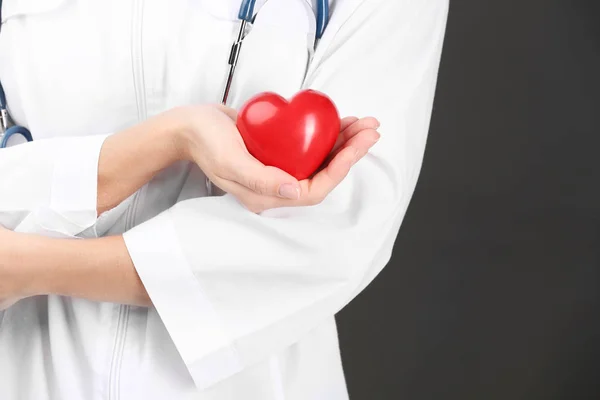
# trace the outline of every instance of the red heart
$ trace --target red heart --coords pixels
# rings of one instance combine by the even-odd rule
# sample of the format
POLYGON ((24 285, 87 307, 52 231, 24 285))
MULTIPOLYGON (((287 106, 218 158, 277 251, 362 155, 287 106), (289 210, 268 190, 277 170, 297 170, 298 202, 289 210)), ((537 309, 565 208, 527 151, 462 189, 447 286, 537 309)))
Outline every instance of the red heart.
POLYGON ((340 133, 340 118, 336 107, 330 98, 324 94, 313 90, 305 90, 296 94, 290 102, 276 93, 267 92, 256 95, 244 104, 238 114, 237 126, 249 152, 264 164, 282 169, 299 180, 308 178, 319 168, 331 151, 340 133))

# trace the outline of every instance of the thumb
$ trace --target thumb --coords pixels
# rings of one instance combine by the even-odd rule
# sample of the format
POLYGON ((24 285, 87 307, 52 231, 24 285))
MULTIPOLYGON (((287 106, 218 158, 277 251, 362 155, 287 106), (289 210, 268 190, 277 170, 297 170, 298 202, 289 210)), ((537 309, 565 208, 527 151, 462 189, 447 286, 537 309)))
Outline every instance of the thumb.
POLYGON ((238 120, 237 119, 237 111, 234 109, 225 105, 221 104, 215 104, 216 108, 225 114, 231 119, 234 121, 238 120))
POLYGON ((296 200, 300 198, 301 192, 301 188, 299 182, 295 178, 284 171, 275 167, 264 165, 257 160, 248 153, 243 157, 238 158, 235 167, 231 172, 229 179, 242 185, 260 195, 272 196, 296 200))

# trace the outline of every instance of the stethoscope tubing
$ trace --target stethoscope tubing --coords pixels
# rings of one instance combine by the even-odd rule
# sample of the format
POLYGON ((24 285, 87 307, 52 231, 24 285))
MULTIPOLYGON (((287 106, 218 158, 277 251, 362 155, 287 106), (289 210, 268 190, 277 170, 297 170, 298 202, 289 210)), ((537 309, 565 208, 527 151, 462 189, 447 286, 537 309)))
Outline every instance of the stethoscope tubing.
MULTIPOLYGON (((316 25, 316 36, 319 40, 323 35, 328 23, 329 19, 329 0, 318 0, 317 4, 316 25)), ((249 23, 253 22, 254 15, 254 11, 256 0, 242 0, 242 2, 239 10, 238 17, 241 21, 245 21, 249 23)))
MULTIPOLYGON (((7 102, 5 93, 1 83, 0 84, 0 149, 8 147, 8 142, 10 138, 16 135, 22 135, 30 143, 33 139, 31 133, 28 129, 22 126, 13 126, 9 127, 9 116, 7 108, 7 102)), ((0 0, 0 22, 2 17, 2 0, 0 0)))
POLYGON ((4 133, 1 137, 0 144, 0 149, 8 147, 8 142, 11 137, 18 135, 22 135, 28 142, 32 142, 33 138, 29 130, 22 126, 13 126, 9 128, 4 133))

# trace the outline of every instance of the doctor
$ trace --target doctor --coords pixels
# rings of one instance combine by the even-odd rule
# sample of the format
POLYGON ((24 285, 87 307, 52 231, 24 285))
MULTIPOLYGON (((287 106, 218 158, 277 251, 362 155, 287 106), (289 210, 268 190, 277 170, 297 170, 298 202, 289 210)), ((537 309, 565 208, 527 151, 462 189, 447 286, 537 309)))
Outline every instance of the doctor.
POLYGON ((448 0, 332 0, 330 20, 322 39, 315 41, 316 23, 310 0, 258 0, 253 27, 245 38, 227 108, 217 105, 225 79, 230 46, 237 33, 239 0, 106 0, 3 0, 0 40, 0 75, 13 119, 31 130, 35 141, 0 150, 0 225, 0 273, 0 399, 173 399, 340 400, 348 398, 338 346, 334 315, 368 285, 389 260, 392 247, 418 177, 428 129, 447 14, 448 0), (283 172, 260 164, 247 154, 234 126, 235 109, 256 92, 270 90, 289 97, 302 88, 316 88, 332 97, 342 115, 373 115, 377 118, 344 118, 336 151, 329 164, 310 181, 299 182, 283 172), (206 176, 228 194, 209 198, 204 183, 206 176))

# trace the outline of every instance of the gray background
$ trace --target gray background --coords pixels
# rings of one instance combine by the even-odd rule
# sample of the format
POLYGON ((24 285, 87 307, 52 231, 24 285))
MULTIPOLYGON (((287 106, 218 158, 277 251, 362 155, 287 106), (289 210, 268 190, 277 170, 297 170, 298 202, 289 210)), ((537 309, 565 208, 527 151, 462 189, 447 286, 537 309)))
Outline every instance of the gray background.
POLYGON ((419 399, 600 399, 600 128, 600 9, 598 0, 451 0, 451 9, 430 136, 420 180, 396 244, 393 259, 376 281, 338 316, 345 368, 352 400, 419 399))

